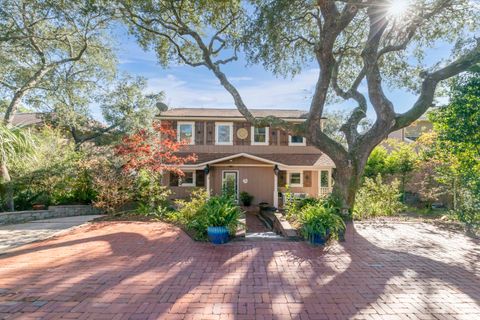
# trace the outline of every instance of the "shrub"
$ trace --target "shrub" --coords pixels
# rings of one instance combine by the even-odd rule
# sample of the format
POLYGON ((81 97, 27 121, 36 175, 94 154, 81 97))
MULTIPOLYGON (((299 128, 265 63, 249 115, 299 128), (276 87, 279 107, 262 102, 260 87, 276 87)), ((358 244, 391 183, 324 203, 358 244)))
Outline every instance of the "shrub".
POLYGON ((169 210, 169 203, 168 199, 171 193, 170 189, 162 185, 161 180, 161 176, 157 173, 142 169, 135 178, 134 198, 139 204, 139 208, 138 212, 145 215, 151 215, 161 219, 169 210))
POLYGON ((177 205, 177 210, 169 214, 168 219, 172 222, 184 226, 188 229, 192 229, 193 225, 190 225, 191 222, 197 220, 199 215, 202 213, 202 210, 206 203, 208 199, 208 194, 206 190, 202 188, 192 190, 189 200, 180 199, 175 201, 176 207, 177 205))
POLYGON ((241 211, 240 210, 231 197, 225 196, 218 196, 216 197, 212 197, 208 200, 203 209, 206 216, 207 214, 208 226, 219 227, 225 226, 229 229, 231 234, 235 234, 238 223, 238 219, 241 211))
POLYGON ((405 207, 400 200, 399 182, 395 180, 390 184, 384 184, 380 175, 377 175, 376 179, 365 178, 364 184, 359 190, 357 194, 353 215, 355 219, 362 219, 379 216, 389 216, 400 212, 405 209, 405 207))
POLYGON ((181 200, 177 200, 178 211, 169 214, 169 220, 182 226, 188 230, 194 232, 193 237, 197 240, 206 240, 207 236, 207 228, 210 226, 226 226, 229 230, 231 234, 235 234, 238 224, 238 219, 240 214, 240 210, 231 197, 225 196, 216 196, 209 199, 207 192, 203 189, 199 189, 192 192, 191 201, 181 200))
POLYGON ((329 233, 333 237, 338 238, 338 235, 345 230, 345 224, 343 220, 337 212, 336 208, 326 206, 322 203, 318 203, 313 205, 306 205, 301 211, 298 216, 298 221, 301 227, 302 234, 306 238, 315 234, 319 234, 325 236, 329 233))
POLYGON ((134 195, 133 191, 134 181, 131 176, 124 172, 121 168, 117 168, 114 163, 105 158, 97 158, 92 164, 92 169, 94 173, 93 178, 95 187, 97 191, 97 196, 93 203, 95 207, 103 209, 108 213, 113 213, 117 211, 128 203, 132 201, 134 195))
POLYGON ((15 163, 11 168, 12 184, 14 189, 16 209, 28 209, 37 203, 48 205, 79 203, 91 203, 96 195, 89 163, 90 155, 86 152, 75 151, 72 143, 64 139, 60 131, 46 127, 35 133, 35 156, 15 163))
POLYGON ((468 231, 471 231, 480 229, 480 199, 479 195, 475 195, 473 192, 468 189, 462 188, 459 193, 458 200, 458 207, 456 210, 452 210, 451 213, 453 213, 460 222, 464 223, 468 231))
POLYGON ((240 193, 240 201, 246 206, 250 206, 254 198, 255 197, 247 192, 244 191, 240 193))

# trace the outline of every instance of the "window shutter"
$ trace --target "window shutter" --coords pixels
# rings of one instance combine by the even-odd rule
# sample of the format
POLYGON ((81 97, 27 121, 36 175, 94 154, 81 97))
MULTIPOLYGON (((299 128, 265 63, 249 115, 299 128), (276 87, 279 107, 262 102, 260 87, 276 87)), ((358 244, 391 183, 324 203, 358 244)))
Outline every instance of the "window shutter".
POLYGON ((286 171, 280 171, 278 175, 278 187, 285 187, 285 186, 287 183, 286 171))
POLYGON ((196 186, 199 187, 204 187, 205 185, 205 172, 202 170, 196 170, 196 186))
POLYGON ((280 145, 285 146, 289 145, 288 144, 288 136, 287 132, 286 132, 282 130, 281 130, 279 134, 280 134, 280 145))
POLYGON ((195 122, 195 144, 198 145, 203 145, 204 143, 204 122, 200 121, 196 121, 198 122, 195 122))
POLYGON ((311 187, 312 185, 312 171, 304 171, 303 174, 303 186, 306 187, 311 187))
POLYGON ((208 121, 206 127, 206 134, 207 140, 206 138, 207 145, 213 145, 215 141, 215 123, 212 121, 208 121))
POLYGON ((277 142, 278 130, 277 130, 270 128, 269 129, 269 145, 277 145, 277 142))
POLYGON ((179 178, 177 174, 173 172, 170 172, 169 183, 170 186, 178 186, 179 182, 179 178))

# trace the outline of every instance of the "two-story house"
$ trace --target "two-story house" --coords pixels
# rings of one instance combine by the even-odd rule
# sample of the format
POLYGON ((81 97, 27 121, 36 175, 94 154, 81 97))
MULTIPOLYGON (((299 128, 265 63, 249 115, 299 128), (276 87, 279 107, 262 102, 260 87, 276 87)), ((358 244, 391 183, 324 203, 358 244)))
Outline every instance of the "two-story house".
MULTIPOLYGON (((159 115, 161 124, 176 129, 178 139, 189 143, 181 148, 187 154, 195 153, 198 159, 195 163, 189 163, 181 168, 185 174, 182 178, 173 174, 165 175, 163 183, 171 187, 175 198, 185 198, 196 187, 205 187, 210 194, 220 194, 228 181, 234 186, 236 195, 244 191, 254 196, 254 204, 266 202, 275 207, 280 206, 287 183, 293 193, 315 196, 331 193, 333 161, 301 136, 290 136, 285 131, 264 127, 260 128, 254 127, 235 109, 178 108, 165 111, 159 115)), ((256 118, 274 115, 287 121, 300 122, 307 120, 305 112, 298 110, 270 110, 252 109, 252 113, 256 118)))

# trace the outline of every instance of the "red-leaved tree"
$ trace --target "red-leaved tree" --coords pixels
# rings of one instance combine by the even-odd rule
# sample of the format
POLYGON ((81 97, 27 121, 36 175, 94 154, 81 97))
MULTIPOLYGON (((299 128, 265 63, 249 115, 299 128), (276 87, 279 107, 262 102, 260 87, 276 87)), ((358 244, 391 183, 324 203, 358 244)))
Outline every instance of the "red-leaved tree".
POLYGON ((126 171, 137 171, 142 169, 157 173, 166 171, 184 175, 180 168, 183 165, 190 162, 194 162, 198 159, 195 154, 183 155, 179 154, 181 147, 185 145, 187 141, 177 141, 176 136, 176 131, 168 127, 162 125, 158 122, 154 122, 152 125, 153 130, 141 130, 136 133, 125 136, 120 144, 115 147, 115 153, 124 161, 123 169, 126 171))

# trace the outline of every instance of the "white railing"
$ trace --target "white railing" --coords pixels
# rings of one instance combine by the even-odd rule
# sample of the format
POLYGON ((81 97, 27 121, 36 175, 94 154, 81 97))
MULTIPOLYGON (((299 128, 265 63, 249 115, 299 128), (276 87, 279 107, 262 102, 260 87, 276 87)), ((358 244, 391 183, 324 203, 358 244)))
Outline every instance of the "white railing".
POLYGON ((331 194, 333 188, 331 187, 320 187, 319 190, 319 195, 321 196, 325 196, 331 194))

